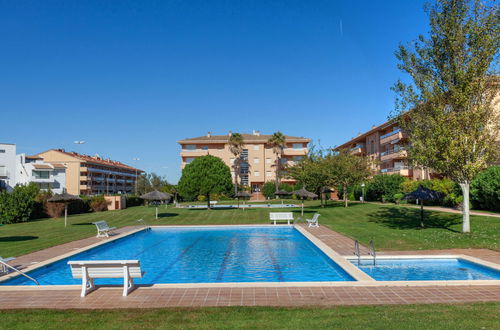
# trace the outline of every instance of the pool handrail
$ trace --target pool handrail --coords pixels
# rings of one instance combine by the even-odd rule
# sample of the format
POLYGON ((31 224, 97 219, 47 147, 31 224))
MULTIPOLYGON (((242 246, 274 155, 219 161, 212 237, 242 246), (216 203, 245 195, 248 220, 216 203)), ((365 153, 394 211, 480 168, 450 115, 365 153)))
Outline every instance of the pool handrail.
POLYGON ((360 253, 359 244, 358 240, 355 240, 354 245, 354 250, 355 248, 354 255, 356 255, 358 258, 358 267, 360 264, 360 253))
POLYGON ((8 264, 2 260, 0 260, 0 262, 2 265, 15 271, 21 275, 27 278, 36 283, 36 285, 40 285, 38 281, 30 276, 21 271, 14 267, 8 264))
POLYGON ((376 253, 373 240, 370 240, 369 245, 370 245, 370 249, 369 254, 373 256, 373 264, 375 267, 376 263, 376 253))

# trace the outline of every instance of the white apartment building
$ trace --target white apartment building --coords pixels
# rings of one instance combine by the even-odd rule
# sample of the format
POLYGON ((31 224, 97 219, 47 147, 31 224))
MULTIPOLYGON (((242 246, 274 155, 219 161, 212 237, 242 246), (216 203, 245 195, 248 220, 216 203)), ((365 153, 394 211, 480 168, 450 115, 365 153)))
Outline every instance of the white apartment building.
POLYGON ((45 163, 41 157, 35 156, 27 156, 24 154, 20 154, 16 156, 16 183, 24 185, 28 184, 32 182, 36 183, 41 190, 50 190, 58 194, 63 193, 66 187, 66 166, 58 163, 45 163))
POLYGON ((6 190, 9 192, 13 189, 16 184, 15 173, 16 175, 16 145, 14 144, 0 143, 0 190, 6 190))

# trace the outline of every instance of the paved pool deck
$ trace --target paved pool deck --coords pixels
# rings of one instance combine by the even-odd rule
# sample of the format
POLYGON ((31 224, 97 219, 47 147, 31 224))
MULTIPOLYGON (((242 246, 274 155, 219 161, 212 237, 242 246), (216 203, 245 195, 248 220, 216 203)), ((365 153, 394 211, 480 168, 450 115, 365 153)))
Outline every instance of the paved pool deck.
MULTIPOLYGON (((158 287, 139 287, 126 297, 121 296, 122 289, 118 287, 102 287, 83 298, 79 296, 80 288, 64 288, 56 289, 44 287, 14 290, 0 290, 0 308, 5 309, 36 308, 67 309, 81 308, 88 309, 119 308, 197 307, 204 306, 320 306, 437 303, 456 303, 500 301, 500 285, 464 285, 442 286, 433 285, 417 286, 351 286, 335 285, 290 287, 268 283, 259 287, 178 287, 174 288, 158 287)), ((11 264, 23 268, 100 242, 104 240, 92 237, 61 245, 25 255, 14 260, 11 264)), ((322 226, 318 228, 302 227, 340 255, 352 255, 354 242, 352 239, 322 226)), ((484 249, 453 249, 451 250, 430 250, 378 252, 379 255, 407 255, 414 254, 439 255, 462 254, 500 264, 500 252, 484 249)), ((124 227, 119 230, 119 234, 125 234, 140 227, 124 227)), ((367 255, 368 249, 361 245, 361 253, 367 255)))

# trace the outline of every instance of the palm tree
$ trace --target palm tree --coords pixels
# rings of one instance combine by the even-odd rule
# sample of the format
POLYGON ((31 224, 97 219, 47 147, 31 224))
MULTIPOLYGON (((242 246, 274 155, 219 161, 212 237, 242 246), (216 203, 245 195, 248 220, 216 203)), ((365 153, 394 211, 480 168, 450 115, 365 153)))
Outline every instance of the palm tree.
POLYGON ((278 131, 279 132, 276 132, 269 138, 268 143, 272 148, 273 152, 276 156, 276 165, 275 163, 276 171, 276 180, 275 182, 277 191, 279 188, 281 176, 281 157, 283 153, 283 149, 285 148, 286 144, 286 138, 284 134, 278 131))
POLYGON ((243 150, 244 141, 243 136, 239 133, 231 133, 229 140, 229 149, 231 153, 235 156, 234 162, 232 165, 234 172, 234 183, 235 195, 238 191, 238 177, 240 170, 241 160, 240 156, 243 150))

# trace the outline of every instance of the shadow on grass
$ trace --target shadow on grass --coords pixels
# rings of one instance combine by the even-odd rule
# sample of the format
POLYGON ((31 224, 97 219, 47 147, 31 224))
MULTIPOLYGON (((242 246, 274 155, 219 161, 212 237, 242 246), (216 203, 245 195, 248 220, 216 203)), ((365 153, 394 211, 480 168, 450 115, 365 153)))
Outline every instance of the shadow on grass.
POLYGON ((86 222, 82 223, 75 223, 70 225, 77 226, 87 226, 94 225, 94 224, 89 222, 86 222))
POLYGON ((162 218, 173 217, 180 215, 176 213, 159 213, 158 216, 158 218, 162 218))
POLYGON ((25 241, 37 239, 40 238, 37 236, 9 236, 5 237, 0 237, 0 242, 12 242, 25 241))
POLYGON ((387 207, 369 215, 370 219, 369 221, 381 224, 392 229, 417 229, 436 228, 445 229, 454 232, 461 232, 450 227, 461 223, 461 217, 456 215, 437 213, 439 212, 432 212, 424 211, 424 228, 420 228, 420 221, 421 217, 419 209, 415 209, 395 207, 387 207))

